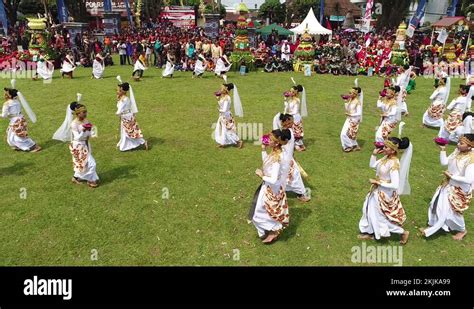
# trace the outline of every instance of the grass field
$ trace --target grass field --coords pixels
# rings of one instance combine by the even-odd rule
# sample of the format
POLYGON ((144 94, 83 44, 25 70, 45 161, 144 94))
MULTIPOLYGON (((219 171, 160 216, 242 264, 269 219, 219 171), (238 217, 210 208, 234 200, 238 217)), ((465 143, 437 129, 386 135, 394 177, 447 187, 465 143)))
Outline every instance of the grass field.
MULTIPOLYGON (((263 123, 265 131, 270 130, 272 117, 283 108, 282 93, 291 86, 291 75, 307 88, 309 117, 305 119, 305 140, 308 151, 294 155, 310 176, 306 185, 312 189, 312 201, 303 205, 292 195, 290 199, 290 225, 278 242, 270 246, 261 245, 253 225, 246 224, 246 217, 251 200, 259 182, 254 169, 261 167, 260 147, 248 140, 242 150, 236 148, 218 149, 211 137, 211 127, 218 117, 216 101, 212 95, 222 82, 209 74, 202 79, 193 80, 190 73, 176 73, 174 79, 160 79, 161 69, 148 69, 142 82, 133 84, 139 110, 137 120, 151 146, 151 151, 119 152, 115 147, 119 137, 115 97, 116 75, 120 74, 124 80, 129 79, 132 68, 116 66, 106 68, 106 79, 90 80, 91 69, 77 69, 75 80, 60 80, 58 71, 51 85, 24 79, 17 81, 17 86, 23 93, 38 116, 38 122, 30 125, 30 136, 45 149, 39 153, 21 153, 10 150, 4 138, 0 144, 0 265, 338 265, 359 266, 351 262, 351 247, 362 245, 357 237, 362 205, 370 186, 368 179, 374 176, 374 171, 368 167, 378 114, 375 103, 384 79, 359 77, 359 82, 365 93, 364 119, 359 131, 359 140, 363 151, 349 154, 341 152, 339 136, 345 117, 340 94, 345 93, 352 87, 354 78, 317 75, 309 78, 295 73, 252 73, 246 76, 229 73, 229 81, 237 83, 244 108, 245 118, 235 118, 240 123, 263 123), (73 173, 71 158, 67 145, 50 139, 63 120, 66 104, 75 100, 76 92, 81 92, 92 123, 98 126, 99 136, 91 141, 101 183, 98 189, 74 185, 69 181, 73 173), (98 259, 90 258, 96 252, 98 259)), ((411 138, 414 148, 410 180, 413 194, 401 197, 408 216, 405 228, 411 231, 411 237, 403 252, 403 265, 474 265, 474 238, 470 234, 461 242, 453 242, 450 235, 441 233, 427 240, 416 236, 417 227, 425 226, 429 201, 442 178, 442 168, 439 163, 439 152, 432 140, 438 131, 420 128, 423 113, 429 104, 428 98, 432 91, 433 79, 418 78, 416 90, 408 97, 409 117, 405 119, 405 134, 411 138)), ((468 230, 474 229, 474 212, 470 209, 464 214, 468 230)), ((398 245, 398 236, 388 240, 366 245, 398 245)), ((454 97, 461 80, 453 80, 450 99, 454 97)), ((7 129, 7 119, 0 122, 1 133, 7 129)), ((9 86, 9 80, 4 79, 2 88, 9 86)))

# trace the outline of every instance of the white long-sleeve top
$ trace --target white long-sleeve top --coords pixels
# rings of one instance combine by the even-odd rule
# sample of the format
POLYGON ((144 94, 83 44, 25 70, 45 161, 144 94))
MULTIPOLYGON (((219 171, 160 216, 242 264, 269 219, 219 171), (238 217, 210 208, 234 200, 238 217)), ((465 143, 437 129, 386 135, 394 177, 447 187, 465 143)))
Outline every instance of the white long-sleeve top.
POLYGON ((468 193, 471 191, 472 185, 474 182, 474 152, 462 153, 457 149, 447 157, 446 151, 440 151, 440 162, 442 166, 447 166, 449 172, 452 176, 449 181, 449 184, 454 186, 461 187, 464 192, 468 193))
POLYGON ((440 87, 436 88, 430 97, 430 100, 433 102, 438 102, 443 103, 448 93, 447 90, 448 89, 444 86, 438 86, 440 87))
POLYGON ((117 110, 116 115, 119 115, 131 113, 131 103, 130 99, 126 96, 123 96, 118 100, 117 105, 117 110))
POLYGON ((467 97, 464 96, 460 96, 455 99, 448 105, 447 109, 452 112, 455 113, 463 114, 466 110, 467 104, 467 97))
POLYGON ((348 102, 345 103, 345 109, 347 114, 349 114, 349 117, 360 117, 362 113, 362 107, 358 99, 359 98, 355 98, 353 99, 352 99, 348 102))
POLYGON ((377 102, 377 106, 381 111, 383 116, 384 116, 390 119, 391 120, 395 120, 395 119, 397 112, 397 107, 396 103, 394 104, 386 104, 384 100, 380 100, 380 98, 377 102))
POLYGON ((91 135, 91 131, 84 131, 83 123, 84 124, 89 123, 89 121, 87 120, 83 121, 85 122, 80 122, 80 121, 76 119, 72 121, 71 126, 72 138, 72 142, 75 142, 84 143, 89 139, 91 135))
POLYGON ((284 113, 287 114, 294 115, 299 114, 300 106, 300 99, 298 98, 294 98, 291 100, 285 101, 284 104, 285 108, 284 109, 284 113))
POLYGON ((397 157, 387 158, 385 155, 382 159, 378 160, 375 155, 372 155, 370 159, 370 167, 376 169, 376 175, 380 182, 380 186, 387 189, 394 190, 398 190, 399 184, 399 161, 397 157))
POLYGON ((229 95, 225 95, 219 99, 218 104, 219 112, 223 114, 227 114, 231 112, 231 99, 229 95))
POLYGON ((2 113, 1 117, 4 118, 11 117, 9 118, 16 117, 17 117, 21 115, 21 104, 18 100, 14 99, 10 99, 3 104, 2 113))
MULTIPOLYGON (((262 168, 263 174, 262 180, 267 184, 273 187, 277 185, 278 185, 279 180, 280 164, 280 160, 276 160, 269 155, 267 153, 264 149, 262 152, 263 170, 262 168)), ((275 189, 274 192, 276 191, 275 189)))

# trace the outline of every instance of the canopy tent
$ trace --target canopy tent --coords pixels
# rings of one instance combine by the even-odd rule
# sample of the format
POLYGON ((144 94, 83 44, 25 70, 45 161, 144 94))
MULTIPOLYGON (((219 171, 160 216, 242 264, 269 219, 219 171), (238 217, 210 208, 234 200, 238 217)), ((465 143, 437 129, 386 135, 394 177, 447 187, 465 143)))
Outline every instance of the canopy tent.
POLYGON ((301 24, 294 28, 289 30, 296 34, 300 34, 304 33, 305 29, 307 28, 310 35, 332 35, 332 31, 323 27, 318 21, 316 17, 312 8, 311 8, 307 15, 301 24))
POLYGON ((280 26, 275 23, 269 25, 256 30, 256 32, 261 34, 264 35, 270 35, 275 29, 278 33, 278 35, 284 36, 293 35, 293 32, 285 28, 280 26))

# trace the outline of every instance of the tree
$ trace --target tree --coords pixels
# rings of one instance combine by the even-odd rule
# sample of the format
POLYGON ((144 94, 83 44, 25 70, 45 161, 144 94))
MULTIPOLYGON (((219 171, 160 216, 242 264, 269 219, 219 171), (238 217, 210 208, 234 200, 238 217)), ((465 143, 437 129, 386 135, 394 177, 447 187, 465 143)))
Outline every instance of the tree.
POLYGON ((412 0, 378 0, 377 2, 382 5, 382 14, 378 16, 377 25, 377 29, 385 28, 394 28, 398 26, 407 14, 412 0))
POLYGON ((265 0, 265 1, 261 6, 259 10, 259 16, 265 18, 269 18, 271 22, 282 23, 285 21, 286 17, 286 5, 285 3, 281 4, 279 0, 265 0))
POLYGON ((293 0, 288 6, 287 19, 287 23, 288 25, 295 20, 299 21, 303 21, 310 9, 313 8, 315 15, 318 11, 319 12, 320 1, 310 0, 293 0))

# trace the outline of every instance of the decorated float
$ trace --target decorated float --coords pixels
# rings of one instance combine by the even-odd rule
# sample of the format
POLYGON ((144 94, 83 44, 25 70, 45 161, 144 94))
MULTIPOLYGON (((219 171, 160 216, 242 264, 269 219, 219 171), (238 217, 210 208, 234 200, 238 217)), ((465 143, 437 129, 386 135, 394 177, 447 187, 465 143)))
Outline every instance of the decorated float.
POLYGON ((396 36, 395 41, 392 47, 392 51, 391 62, 392 63, 396 65, 402 66, 409 63, 409 56, 405 47, 405 42, 407 35, 406 36, 407 26, 406 24, 403 20, 402 22, 399 26, 396 32, 396 36))
POLYGON ((248 33, 248 29, 247 14, 249 13, 249 9, 247 7, 244 3, 240 3, 237 10, 239 12, 239 16, 237 20, 236 35, 234 42, 234 48, 232 53, 230 57, 232 64, 232 69, 238 69, 243 66, 250 70, 254 68, 254 57, 250 50, 250 43, 248 33))
POLYGON ((301 40, 294 53, 294 58, 293 67, 294 71, 298 72, 299 71, 303 71, 306 65, 310 65, 311 72, 313 69, 313 61, 315 57, 315 49, 312 42, 312 37, 309 33, 307 26, 304 32, 301 37, 301 40))

